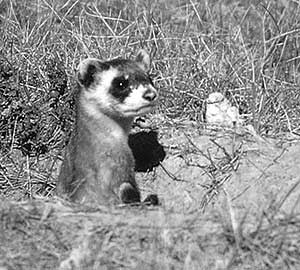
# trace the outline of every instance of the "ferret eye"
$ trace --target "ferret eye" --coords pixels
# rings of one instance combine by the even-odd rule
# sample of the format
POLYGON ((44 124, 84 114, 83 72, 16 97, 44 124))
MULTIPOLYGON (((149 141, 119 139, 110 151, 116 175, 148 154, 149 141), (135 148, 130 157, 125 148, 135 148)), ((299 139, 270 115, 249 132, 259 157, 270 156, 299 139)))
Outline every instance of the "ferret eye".
POLYGON ((116 77, 113 83, 116 89, 117 87, 120 90, 126 90, 124 89, 128 88, 129 84, 129 80, 124 77, 125 76, 121 76, 117 78, 116 77))

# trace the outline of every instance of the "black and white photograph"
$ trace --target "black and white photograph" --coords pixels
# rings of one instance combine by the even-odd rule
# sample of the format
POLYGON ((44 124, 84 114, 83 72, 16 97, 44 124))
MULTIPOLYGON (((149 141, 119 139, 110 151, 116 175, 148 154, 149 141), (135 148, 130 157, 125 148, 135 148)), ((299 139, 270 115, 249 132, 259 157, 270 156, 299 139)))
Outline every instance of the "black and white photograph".
POLYGON ((0 0, 0 270, 300 270, 300 0, 0 0))

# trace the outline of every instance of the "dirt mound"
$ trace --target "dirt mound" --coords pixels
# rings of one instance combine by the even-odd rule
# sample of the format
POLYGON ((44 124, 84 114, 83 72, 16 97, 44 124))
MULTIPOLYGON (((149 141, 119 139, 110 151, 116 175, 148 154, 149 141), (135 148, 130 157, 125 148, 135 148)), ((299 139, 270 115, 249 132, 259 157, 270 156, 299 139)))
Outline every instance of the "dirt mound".
MULTIPOLYGON (((300 141, 289 139, 276 140, 254 136, 244 130, 237 132, 220 130, 216 132, 212 130, 203 131, 186 129, 182 133, 167 139, 162 139, 164 146, 169 150, 169 154, 162 163, 162 167, 157 172, 157 185, 165 187, 159 189, 171 208, 172 203, 178 208, 188 209, 191 207, 208 206, 208 202, 223 202, 222 196, 225 194, 230 197, 234 207, 238 209, 251 209, 255 212, 265 206, 272 200, 281 197, 300 181, 300 167, 296 164, 300 163, 300 141)), ((293 193, 283 204, 285 210, 291 209, 300 210, 297 199, 300 193, 300 187, 296 187, 293 193)))

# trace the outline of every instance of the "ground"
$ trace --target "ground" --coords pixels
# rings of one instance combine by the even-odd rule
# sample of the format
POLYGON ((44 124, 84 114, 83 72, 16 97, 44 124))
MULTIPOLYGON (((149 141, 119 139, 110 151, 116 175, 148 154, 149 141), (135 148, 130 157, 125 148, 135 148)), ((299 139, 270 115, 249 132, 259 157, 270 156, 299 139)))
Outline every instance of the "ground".
POLYGON ((300 168, 296 165, 300 160, 300 141, 294 138, 270 139, 251 134, 244 128, 237 130, 203 126, 191 121, 179 122, 159 131, 159 141, 164 147, 167 156, 154 171, 146 173, 136 173, 144 197, 150 192, 158 194, 161 199, 161 206, 119 206, 108 209, 100 206, 93 208, 70 204, 55 197, 44 197, 18 202, 4 199, 0 209, 2 229, 1 234, 1 269, 193 269, 298 269, 299 265, 300 225, 299 214, 299 182, 300 168))

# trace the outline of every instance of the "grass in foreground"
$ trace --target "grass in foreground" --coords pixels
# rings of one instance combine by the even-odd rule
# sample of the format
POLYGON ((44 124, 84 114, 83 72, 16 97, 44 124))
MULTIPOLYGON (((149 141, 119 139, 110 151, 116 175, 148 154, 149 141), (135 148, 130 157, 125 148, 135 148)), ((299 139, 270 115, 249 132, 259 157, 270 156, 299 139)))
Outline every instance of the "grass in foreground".
POLYGON ((103 269, 297 269, 300 264, 299 258, 300 220, 299 214, 292 213, 283 213, 280 208, 280 203, 272 202, 269 207, 265 209, 252 225, 250 231, 247 216, 236 226, 232 223, 224 223, 223 215, 228 213, 213 213, 205 214, 198 212, 187 212, 179 217, 176 213, 167 212, 161 208, 150 209, 136 208, 92 209, 64 204, 60 201, 52 198, 23 203, 4 201, 0 209, 1 230, 0 265, 4 269, 98 269, 104 267, 103 269))

